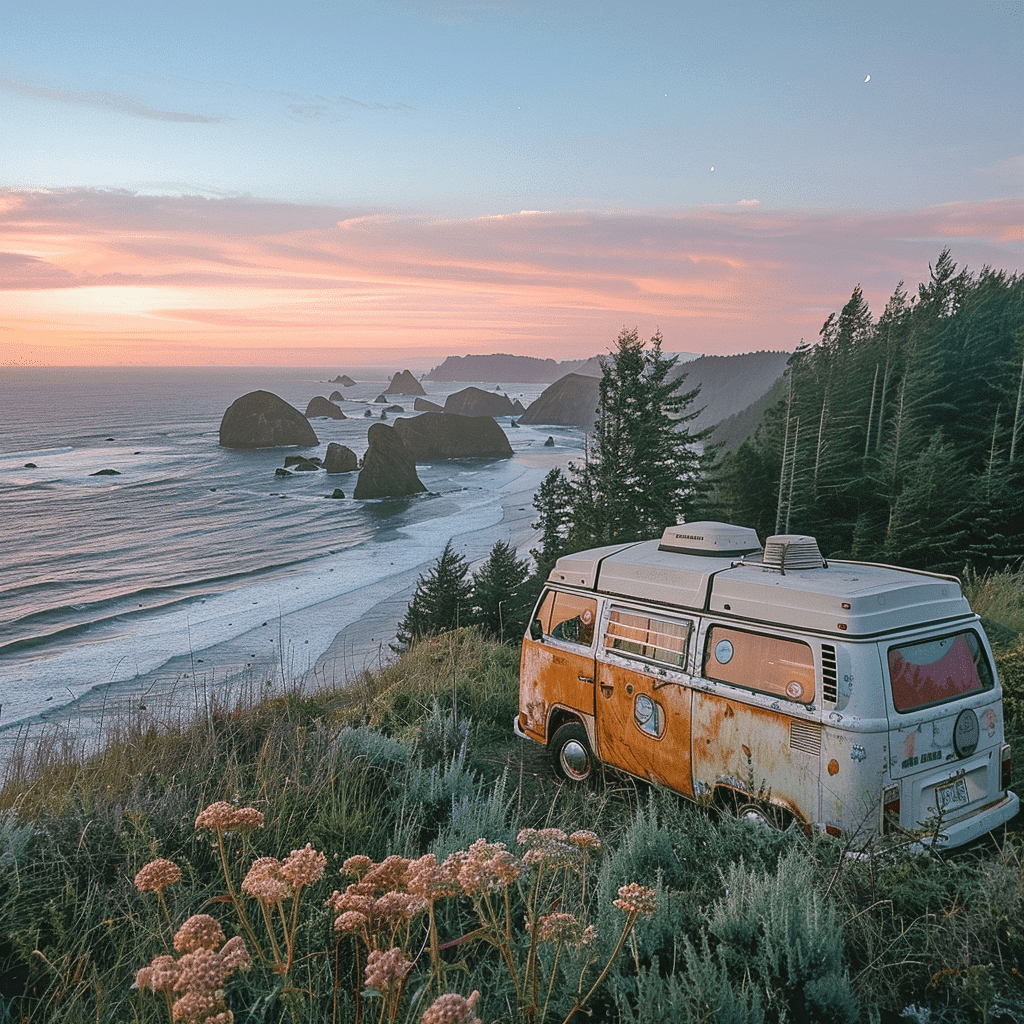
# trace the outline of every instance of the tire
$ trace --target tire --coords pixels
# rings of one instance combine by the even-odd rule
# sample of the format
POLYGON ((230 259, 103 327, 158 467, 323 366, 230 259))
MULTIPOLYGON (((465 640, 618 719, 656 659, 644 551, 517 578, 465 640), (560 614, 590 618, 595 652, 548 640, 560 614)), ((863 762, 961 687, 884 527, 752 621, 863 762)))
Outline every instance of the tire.
POLYGON ((563 780, 576 783, 585 783, 593 777, 596 765, 585 728, 578 722, 568 722, 557 729, 549 744, 549 751, 555 772, 563 780))

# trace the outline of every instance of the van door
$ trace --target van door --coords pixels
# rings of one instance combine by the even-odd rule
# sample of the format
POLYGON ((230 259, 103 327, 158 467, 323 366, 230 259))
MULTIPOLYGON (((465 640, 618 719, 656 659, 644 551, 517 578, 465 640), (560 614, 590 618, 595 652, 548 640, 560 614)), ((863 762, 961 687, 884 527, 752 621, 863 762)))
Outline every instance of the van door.
POLYGON ((713 623, 706 629, 702 654, 702 682, 693 699, 692 744, 693 773, 702 793, 733 789, 741 802, 757 807, 780 807, 807 824, 818 820, 821 739, 821 725, 815 707, 815 671, 811 646, 801 640, 713 623))
POLYGON ((585 724, 593 722, 595 669, 594 637, 599 602, 593 597, 566 591, 548 590, 543 594, 535 614, 531 630, 524 639, 521 656, 520 683, 520 709, 525 730, 543 742, 550 740, 547 729, 553 707, 561 707, 578 713, 585 724))
POLYGON ((955 822, 1000 798, 1000 752, 1002 725, 999 692, 982 641, 973 629, 964 629, 933 637, 883 646, 881 651, 888 673, 890 693, 890 777, 901 782, 903 823, 910 828, 941 816, 942 822, 955 822))
POLYGON ((686 667, 693 623, 688 620, 652 614, 639 609, 613 606, 609 611, 597 659, 596 725, 600 760, 632 774, 669 787, 692 798, 693 788, 690 766, 690 724, 692 691, 686 667))

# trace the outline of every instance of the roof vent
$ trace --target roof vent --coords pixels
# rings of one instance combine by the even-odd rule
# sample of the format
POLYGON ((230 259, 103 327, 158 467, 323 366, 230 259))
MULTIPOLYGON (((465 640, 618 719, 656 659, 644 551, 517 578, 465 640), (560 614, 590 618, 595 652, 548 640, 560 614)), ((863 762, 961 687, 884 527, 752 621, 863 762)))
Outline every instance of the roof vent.
POLYGON ((716 557, 733 557, 760 552, 761 546, 755 530, 724 523, 703 521, 694 523, 680 524, 666 528, 657 550, 716 557))
POLYGON ((815 569, 827 568, 827 563, 821 554, 815 538, 803 535, 778 535, 767 538, 764 550, 763 565, 777 569, 784 573, 788 570, 815 569))

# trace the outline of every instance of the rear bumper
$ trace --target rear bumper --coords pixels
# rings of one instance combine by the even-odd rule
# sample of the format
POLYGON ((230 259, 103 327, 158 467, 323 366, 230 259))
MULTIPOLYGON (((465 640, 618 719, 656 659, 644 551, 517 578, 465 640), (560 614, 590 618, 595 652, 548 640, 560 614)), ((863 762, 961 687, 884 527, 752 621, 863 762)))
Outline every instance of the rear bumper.
POLYGON ((532 740, 534 739, 524 732, 520 724, 520 717, 518 714, 514 717, 513 724, 513 730, 516 736, 525 740, 532 740))
POLYGON ((942 848, 961 846, 990 832, 1009 821, 1018 813, 1020 805, 1018 796, 1009 790, 1003 799, 985 808, 981 812, 972 814, 959 821, 951 821, 943 826, 941 833, 935 845, 942 848))

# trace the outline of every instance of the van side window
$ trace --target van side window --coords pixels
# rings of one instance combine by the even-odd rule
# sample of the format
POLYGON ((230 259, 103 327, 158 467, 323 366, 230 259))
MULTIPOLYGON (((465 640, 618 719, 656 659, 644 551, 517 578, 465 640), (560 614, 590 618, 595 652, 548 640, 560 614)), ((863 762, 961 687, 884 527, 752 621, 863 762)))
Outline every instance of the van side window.
POLYGON ((689 622, 675 621, 623 609, 613 609, 610 613, 608 625, 604 638, 604 646, 607 650, 674 668, 685 668, 691 626, 689 622))
POLYGON ((538 610, 536 617, 541 621, 543 633, 559 640, 590 646, 593 640, 597 608, 597 600, 572 594, 555 591, 549 591, 545 596, 538 610))
POLYGON ((814 663, 810 646, 803 642, 716 625, 708 629, 703 660, 703 675, 707 678, 806 704, 813 703, 815 691, 814 663))
POLYGON ((994 681, 976 633, 966 631, 955 635, 889 648, 888 661, 894 706, 898 712, 906 712, 951 700, 969 693, 993 689, 994 681))

